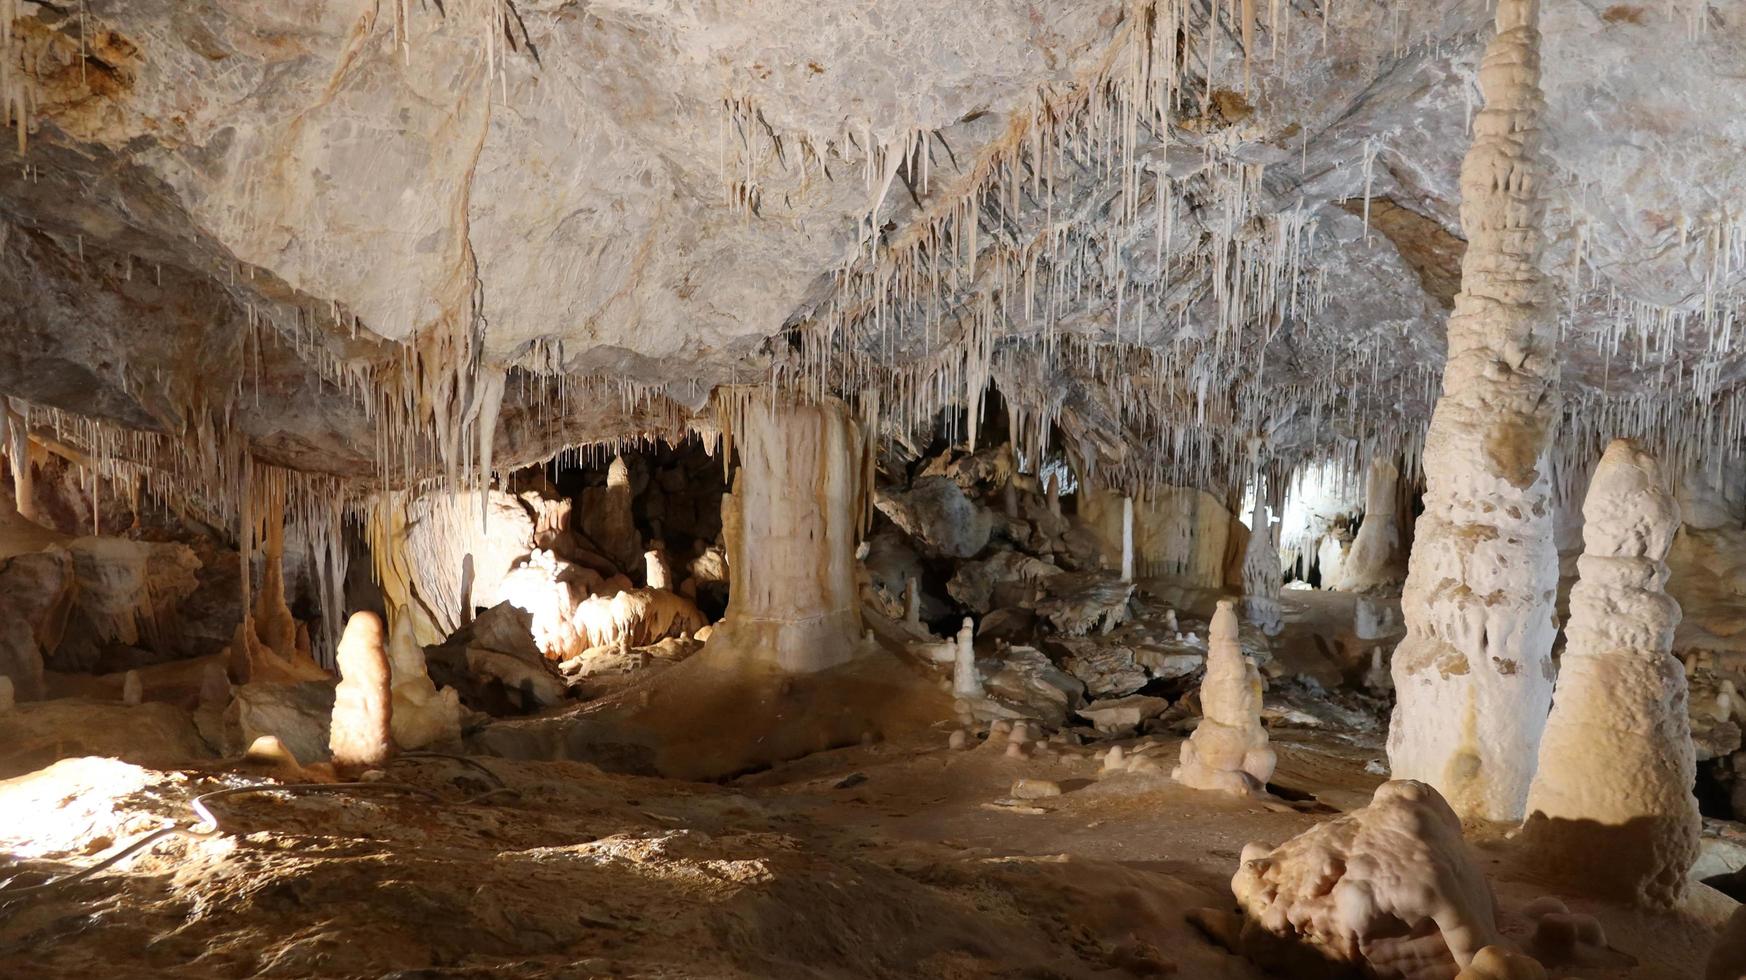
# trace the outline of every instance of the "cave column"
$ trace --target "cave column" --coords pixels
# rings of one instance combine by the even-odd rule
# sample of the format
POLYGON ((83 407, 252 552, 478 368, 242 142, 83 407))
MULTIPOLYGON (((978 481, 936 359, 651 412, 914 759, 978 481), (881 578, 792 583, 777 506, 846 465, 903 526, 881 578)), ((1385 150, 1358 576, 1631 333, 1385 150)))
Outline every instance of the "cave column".
POLYGON ((1592 479, 1583 508, 1584 551, 1578 562, 1580 578, 1570 593, 1570 614, 1555 696, 1528 799, 1529 819, 1523 832, 1531 853, 1549 876, 1592 895, 1671 909, 1685 892, 1687 874, 1698 855, 1701 822, 1694 794, 1695 762, 1687 703, 1689 695, 1683 666, 1670 652, 1682 612, 1664 588, 1669 573, 1664 559, 1680 526, 1680 510, 1655 459, 1625 440, 1610 445, 1592 479))
POLYGON ((1461 217, 1470 244, 1463 260, 1463 283, 1447 328, 1447 356, 1442 391, 1424 446, 1425 510, 1419 519, 1402 598, 1408 634, 1394 656, 1392 673, 1398 696, 1387 743, 1393 778, 1419 780, 1435 786, 1465 819, 1520 821, 1550 702, 1554 668, 1551 660, 1558 567, 1546 450, 1557 413, 1556 315, 1541 268, 1544 164, 1541 158, 1538 9, 1537 0, 1499 0, 1495 33, 1479 70, 1484 102, 1461 173, 1461 217))
POLYGON ((1342 579, 1335 587, 1343 591, 1366 592, 1394 586, 1399 580, 1400 537, 1397 514, 1398 469, 1388 457, 1376 456, 1369 463, 1366 482, 1366 504, 1362 522, 1348 554, 1342 579))
POLYGON ((723 499, 723 522, 732 579, 728 612, 708 642, 712 652, 730 649, 794 673, 823 670, 852 658, 861 647, 861 621, 855 575, 855 553, 867 499, 863 453, 866 447, 861 429, 845 405, 834 398, 811 404, 793 403, 763 390, 732 389, 719 394, 724 427, 740 457, 732 492, 723 499))

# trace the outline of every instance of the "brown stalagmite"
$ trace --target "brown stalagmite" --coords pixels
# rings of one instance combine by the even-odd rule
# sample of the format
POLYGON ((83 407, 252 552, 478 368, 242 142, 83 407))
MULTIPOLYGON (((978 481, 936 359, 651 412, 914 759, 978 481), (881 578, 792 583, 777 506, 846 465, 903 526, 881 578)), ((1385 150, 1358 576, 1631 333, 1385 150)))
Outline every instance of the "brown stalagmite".
POLYGON ((1462 817, 1514 822, 1521 818, 1552 691, 1555 593, 1558 575, 1546 450, 1557 411, 1556 317, 1541 264, 1543 214, 1538 13, 1537 0, 1498 0, 1496 28, 1479 72, 1485 107, 1474 120, 1474 138, 1461 170, 1462 222, 1470 242, 1463 261, 1463 285, 1450 320, 1443 387, 1424 447, 1425 509, 1418 522, 1402 603, 1408 634, 1395 654, 1392 672, 1398 694, 1388 744, 1392 775, 1434 785, 1462 817))

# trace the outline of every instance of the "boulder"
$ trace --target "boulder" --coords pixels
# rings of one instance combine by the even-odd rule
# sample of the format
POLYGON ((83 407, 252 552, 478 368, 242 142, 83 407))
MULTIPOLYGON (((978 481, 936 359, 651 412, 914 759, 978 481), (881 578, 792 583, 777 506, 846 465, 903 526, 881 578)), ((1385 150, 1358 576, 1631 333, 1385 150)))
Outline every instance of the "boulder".
POLYGON ((333 683, 310 681, 291 684, 252 683, 236 686, 224 715, 224 751, 226 755, 239 755, 260 736, 275 736, 303 765, 326 759, 329 753, 330 718, 336 696, 333 683))
POLYGON ((918 478, 907 491, 881 489, 876 492, 876 505, 883 514, 931 553, 953 558, 971 558, 987 546, 993 527, 992 513, 968 498, 956 483, 941 475, 918 478))
POLYGON ((1136 733, 1140 725, 1145 721, 1163 714, 1171 705, 1167 699, 1140 695, 1132 695, 1125 697, 1094 701, 1080 707, 1076 713, 1091 722, 1096 730, 1107 735, 1124 736, 1136 733))

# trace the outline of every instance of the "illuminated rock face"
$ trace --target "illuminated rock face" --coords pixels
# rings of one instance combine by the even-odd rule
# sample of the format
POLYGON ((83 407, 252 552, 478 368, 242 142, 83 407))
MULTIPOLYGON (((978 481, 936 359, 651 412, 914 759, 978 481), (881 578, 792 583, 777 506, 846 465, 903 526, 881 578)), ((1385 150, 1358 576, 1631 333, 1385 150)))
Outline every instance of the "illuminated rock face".
POLYGON ((813 672, 846 662, 861 645, 861 621, 855 573, 855 551, 868 504, 863 434, 845 406, 834 399, 804 406, 773 402, 768 392, 734 393, 724 398, 724 411, 740 461, 732 493, 723 497, 723 529, 734 579, 727 613, 710 638, 706 652, 716 656, 729 649, 792 672, 813 672))
POLYGON ((1258 670, 1243 656, 1238 640, 1238 620, 1231 600, 1221 600, 1210 626, 1206 674, 1200 690, 1203 717, 1190 739, 1182 744, 1180 760, 1171 777, 1192 788, 1246 795, 1262 792, 1277 762, 1260 719, 1262 692, 1258 670))
POLYGON ((349 773, 379 766, 386 762, 393 749, 391 671, 380 618, 371 612, 356 612, 349 620, 337 651, 337 665, 341 674, 330 723, 329 746, 336 769, 349 773))
POLYGON ((1387 743, 1392 774, 1436 786, 1462 817, 1520 821, 1551 696, 1558 566, 1546 450, 1557 413, 1556 316, 1543 272, 1541 161, 1538 8, 1536 0, 1502 0, 1479 78, 1486 107, 1474 118, 1474 137, 1462 170, 1462 222, 1470 242, 1463 261, 1463 286, 1448 325, 1443 393, 1434 411, 1424 449, 1425 509, 1418 522, 1402 602, 1408 634, 1394 655, 1392 671, 1398 698, 1387 743))
POLYGON ((1671 908, 1684 892, 1687 872, 1697 856, 1701 822, 1692 789, 1696 772, 1684 668, 1669 652, 1681 610, 1663 589, 1669 572, 1663 560, 1680 525, 1680 509, 1656 460, 1622 439, 1611 444, 1594 474, 1583 507, 1585 546, 1570 599, 1570 616, 1553 706, 1539 753, 1539 767, 1528 796, 1527 851, 1555 878, 1586 893, 1671 908))
POLYGON ((1493 897, 1462 836, 1460 820, 1434 788, 1418 782, 1397 780, 1383 784, 1365 807, 1317 826, 1273 849, 1254 843, 1245 846, 1231 888, 1246 917, 1241 942, 1245 953, 1285 975, 1296 975, 1293 966, 1331 961, 1360 969, 1365 976, 1401 980, 1443 980, 1470 966, 1482 949, 1499 941, 1493 897))

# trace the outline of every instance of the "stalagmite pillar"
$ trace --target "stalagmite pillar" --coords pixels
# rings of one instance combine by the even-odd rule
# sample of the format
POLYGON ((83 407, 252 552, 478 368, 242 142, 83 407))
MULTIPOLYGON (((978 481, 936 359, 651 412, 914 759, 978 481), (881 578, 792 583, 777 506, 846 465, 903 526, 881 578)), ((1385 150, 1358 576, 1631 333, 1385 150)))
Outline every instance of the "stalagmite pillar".
POLYGON ((1045 494, 1047 508, 1050 514, 1057 517, 1061 516, 1060 491, 1061 477, 1057 474, 1051 474, 1046 477, 1046 489, 1045 494))
POLYGON ((981 698, 984 692, 975 664, 974 639, 974 623, 970 617, 964 617, 960 631, 956 635, 954 669, 954 694, 961 698, 981 698))
POLYGON ((1427 488, 1402 600, 1408 634, 1394 655, 1392 671, 1398 696, 1387 744, 1393 778, 1419 780, 1435 786, 1463 818, 1520 821, 1550 701, 1558 560, 1553 538, 1551 490, 1545 452, 1557 411, 1556 317, 1541 270, 1543 205, 1540 118, 1538 6, 1536 0, 1499 0, 1494 37, 1479 70, 1485 106, 1474 121, 1474 139, 1462 167, 1462 221, 1470 243, 1463 261, 1463 285, 1450 320, 1443 388, 1428 431, 1423 458, 1427 488))
POLYGON ((1403 570, 1396 502, 1399 471, 1389 459, 1379 456, 1372 459, 1368 468, 1366 487, 1366 505, 1362 522, 1348 552, 1341 580, 1331 585, 1340 591, 1363 592, 1392 588, 1400 582, 1403 570))
POLYGON ((729 609, 710 639, 710 649, 733 648, 794 672, 818 671, 849 660, 860 648, 862 637, 854 558, 866 502, 863 433, 846 407, 834 398, 813 404, 792 404, 761 389, 723 392, 724 426, 740 456, 733 492, 723 498, 723 523, 732 574, 729 609))
POLYGON ((393 750, 391 719, 392 704, 390 663, 385 646, 382 620, 372 612, 357 612, 350 618, 338 647, 336 661, 341 675, 330 720, 329 742, 335 768, 348 773, 381 766, 393 750))
POLYGON ((1190 739, 1181 744, 1180 763, 1171 774, 1173 779, 1192 788, 1246 795, 1263 791, 1275 768, 1276 758, 1260 720, 1262 689, 1258 671, 1241 652, 1238 636, 1238 621, 1231 600, 1220 600, 1209 630, 1206 673, 1199 692, 1203 717, 1190 739))
POLYGON ((1255 624, 1268 636, 1277 636, 1283 630, 1283 615, 1279 600, 1282 576, 1277 539, 1268 511, 1261 481, 1257 473, 1249 539, 1245 550, 1242 572, 1244 618, 1255 624))
POLYGON ((1130 496, 1122 496, 1122 538, 1121 581, 1132 582, 1135 578, 1134 503, 1130 496))
POLYGON ((1686 876, 1697 855, 1701 823, 1694 794, 1695 754, 1691 739, 1684 668, 1671 654, 1671 643, 1681 616, 1678 604, 1663 591, 1669 572, 1663 560, 1680 526, 1680 510, 1654 458, 1619 439, 1610 445, 1592 479, 1583 508, 1585 549, 1578 562, 1579 579, 1571 591, 1566 643, 1552 707, 1528 799, 1527 850, 1555 877, 1593 895, 1663 907, 1674 907, 1684 892, 1686 876))

